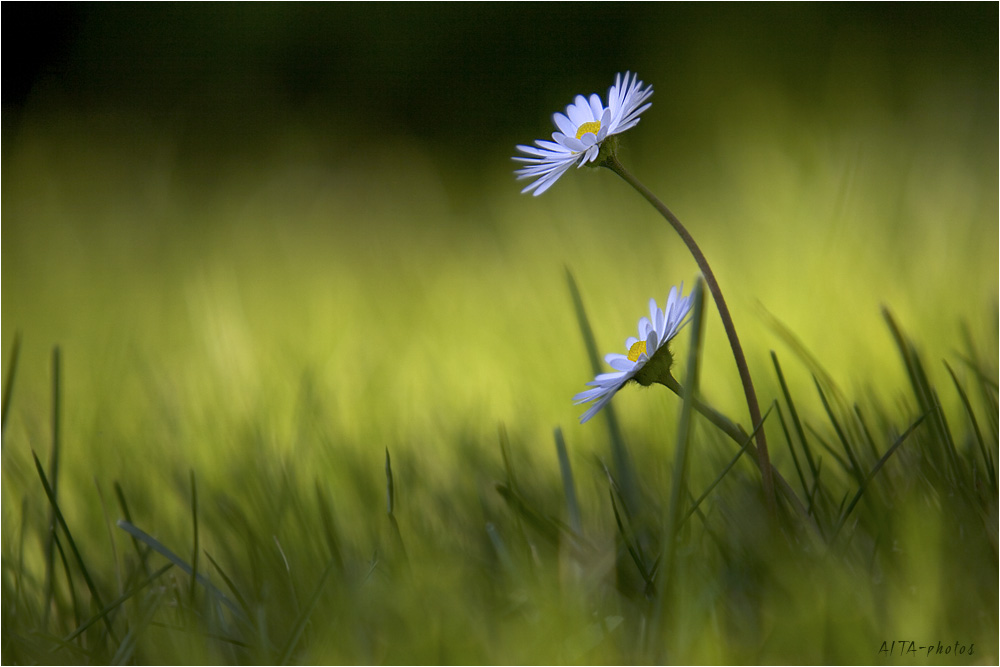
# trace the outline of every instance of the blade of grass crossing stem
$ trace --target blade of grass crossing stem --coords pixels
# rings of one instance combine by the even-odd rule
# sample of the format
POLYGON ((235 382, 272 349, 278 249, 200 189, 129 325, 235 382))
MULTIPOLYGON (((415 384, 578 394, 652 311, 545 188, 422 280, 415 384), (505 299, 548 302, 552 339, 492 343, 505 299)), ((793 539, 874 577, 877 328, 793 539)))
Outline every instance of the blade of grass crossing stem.
POLYGON ((731 470, 753 442, 757 431, 761 428, 776 404, 772 402, 772 405, 763 416, 761 421, 747 439, 738 452, 724 468, 721 472, 702 494, 701 496, 694 500, 691 507, 685 516, 680 522, 679 527, 689 519, 698 509, 700 505, 711 493, 714 489, 731 470))
POLYGON ((190 576, 194 576, 201 585, 220 602, 226 606, 241 620, 249 622, 238 605, 226 596, 202 574, 196 574, 190 565, 163 544, 142 530, 126 520, 119 520, 116 525, 167 559, 180 569, 190 576))
POLYGON ((116 599, 103 608, 95 615, 79 626, 71 634, 62 640, 67 643, 72 641, 96 623, 106 617, 142 590, 151 584, 173 567, 173 563, 167 563, 140 583, 126 591, 116 599))
POLYGON ((0 417, 0 448, 2 445, 11 403, 13 384, 16 374, 20 354, 21 340, 21 336, 20 332, 16 332, 13 341, 7 375, 4 382, 2 401, 2 417, 0 417))
POLYGON ((979 424, 967 394, 950 365, 944 360, 944 364, 950 375, 972 425, 975 438, 981 456, 982 456, 988 479, 991 490, 996 494, 997 490, 997 478, 993 463, 987 450, 979 424))
POLYGON ((782 410, 780 404, 774 403, 777 407, 779 423, 789 449, 804 495, 808 496, 809 491, 803 470, 796 452, 790 432, 782 410))
POLYGON ((866 477, 853 498, 841 515, 835 528, 832 539, 836 539, 846 520, 857 504, 864 493, 868 485, 888 460, 910 435, 924 420, 927 415, 922 415, 912 424, 907 429, 904 433, 899 436, 893 444, 878 461, 866 477))
POLYGON ((776 354, 772 351, 771 356, 784 397, 789 410, 793 425, 798 436, 814 481, 814 483, 817 477, 817 466, 812 453, 811 449, 796 408, 791 396, 778 360, 776 354))
POLYGON ((859 483, 863 483, 864 479, 864 474, 844 430, 832 409, 824 391, 823 390, 818 379, 814 375, 813 377, 815 384, 825 410, 846 454, 850 464, 848 467, 849 471, 853 473, 859 483))
POLYGON ((687 496, 687 454, 690 437, 695 398, 698 394, 699 370, 703 337, 703 314, 704 310, 703 281, 699 278, 691 294, 692 312, 683 399, 677 433, 669 499, 663 534, 662 561, 660 572, 659 603, 657 607, 655 628, 659 629, 673 585, 676 537, 680 524, 681 501, 687 496))
MULTIPOLYGON (((99 608, 105 606, 95 584, 82 558, 57 502, 54 492, 46 476, 43 468, 36 454, 32 451, 32 456, 56 521, 62 529, 80 572, 84 579, 92 598, 99 608)), ((117 638, 109 621, 105 618, 105 624, 112 638, 117 638)), ((52 601, 49 596, 47 602, 52 601)), ((51 595, 51 590, 47 593, 51 595)))
MULTIPOLYGON (((627 510, 633 513, 639 508, 639 490, 630 458, 612 405, 609 403, 602 408, 608 427, 613 460, 616 474, 627 510)), ((581 332, 594 375, 602 373, 601 359, 577 284, 571 271, 567 266, 566 271, 568 284, 581 332)))
POLYGON ((561 429, 557 427, 554 431, 554 437, 566 501, 568 522, 572 530, 578 535, 582 534, 582 520, 576 493, 572 471, 561 429))

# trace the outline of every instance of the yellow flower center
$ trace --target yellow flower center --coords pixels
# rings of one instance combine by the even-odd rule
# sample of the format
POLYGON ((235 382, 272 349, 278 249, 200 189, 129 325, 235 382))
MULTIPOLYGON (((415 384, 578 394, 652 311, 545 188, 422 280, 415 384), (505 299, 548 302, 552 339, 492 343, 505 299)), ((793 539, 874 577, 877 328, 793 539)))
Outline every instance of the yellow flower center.
POLYGON ((629 350, 627 357, 631 362, 637 362, 640 356, 646 352, 646 342, 640 340, 633 344, 629 350))
POLYGON ((580 125, 575 138, 580 139, 585 133, 592 133, 597 135, 601 127, 600 121, 592 121, 580 125))

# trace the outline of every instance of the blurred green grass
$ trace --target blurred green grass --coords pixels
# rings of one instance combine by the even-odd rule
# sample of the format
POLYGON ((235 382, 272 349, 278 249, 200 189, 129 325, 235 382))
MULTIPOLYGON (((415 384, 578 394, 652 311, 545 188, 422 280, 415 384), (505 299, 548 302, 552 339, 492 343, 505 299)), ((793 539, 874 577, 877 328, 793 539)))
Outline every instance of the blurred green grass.
MULTIPOLYGON (((351 144, 315 125, 281 125, 240 153, 200 152, 182 130, 123 112, 89 111, 28 115, 4 144, 2 343, 5 368, 16 332, 23 342, 3 451, 3 559, 11 564, 17 540, 46 524, 47 509, 30 457, 48 452, 52 346, 60 346, 64 363, 62 507, 94 562, 114 563, 94 483, 111 506, 111 481, 122 481, 137 525, 175 546, 190 540, 189 471, 203 484, 204 544, 242 579, 285 568, 274 553, 251 550, 275 535, 292 555, 289 591, 260 593, 299 610, 327 560, 313 493, 317 482, 330 499, 344 542, 353 546, 352 576, 362 579, 366 545, 384 544, 382 457, 391 450, 406 550, 419 575, 406 587, 377 567, 371 597, 345 595, 323 609, 355 609, 352 645, 314 638, 303 661, 493 661, 499 655, 511 662, 635 660, 622 631, 608 644, 588 600, 556 585, 572 575, 571 566, 513 550, 517 566, 496 583, 497 563, 477 560, 490 540, 483 526, 504 513, 492 484, 505 476, 496 443, 498 423, 507 426, 522 482, 541 508, 562 506, 551 429, 563 428, 597 549, 593 570, 609 571, 614 527, 594 453, 606 457, 606 435, 595 423, 580 427, 570 398, 591 377, 563 273, 569 266, 577 277, 601 352, 617 351, 652 297, 662 300, 672 284, 695 281, 694 263, 651 210, 609 172, 574 171, 540 199, 519 196, 508 155, 521 135, 465 161, 427 141, 396 135, 351 144), (543 574, 525 581, 525 562, 542 562, 543 574)), ((756 79, 725 93, 726 105, 681 109, 658 83, 652 111, 625 138, 625 162, 684 220, 707 253, 730 303, 764 403, 779 395, 768 356, 774 348, 809 421, 823 413, 807 367, 773 328, 765 311, 787 326, 848 396, 860 396, 909 417, 907 376, 879 310, 885 303, 925 353, 935 384, 951 387, 940 359, 964 353, 961 324, 965 322, 996 376, 998 246, 995 117, 975 84, 942 72, 904 89, 902 102, 877 86, 831 82, 826 104, 810 109, 756 79)), ((884 638, 866 625, 877 617, 880 631, 923 637, 959 629, 940 589, 951 551, 922 554, 931 507, 898 507, 910 570, 886 575, 894 606, 855 582, 850 566, 827 569, 808 605, 797 594, 821 569, 789 571, 763 601, 742 579, 773 567, 752 559, 769 552, 741 531, 739 485, 734 482, 720 510, 748 564, 685 562, 693 577, 678 593, 693 619, 676 652, 695 662, 753 661, 760 655, 814 662, 857 660, 884 638), (775 646, 742 646, 754 629, 733 632, 730 646, 713 640, 747 618, 763 626, 775 646), (712 590, 736 596, 728 609, 712 597, 712 590), (744 601, 729 586, 748 586, 744 601)), ((669 452, 679 402, 664 391, 627 388, 613 402, 641 461, 663 461, 669 452)), ((741 393, 719 323, 709 310, 701 387, 707 399, 745 425, 741 393)), ((709 483, 732 452, 707 439, 692 461, 692 489, 709 483)), ((180 660, 205 658, 204 646, 162 645, 180 660)), ((274 637, 287 637, 294 618, 269 614, 274 637)), ((666 467, 643 470, 650 488, 666 489, 666 467)), ((26 567, 40 578, 35 541, 29 541, 26 567)), ((957 395, 941 391, 949 415, 962 415, 957 395)), ((997 609, 972 612, 984 628, 997 609)), ((383 557, 398 575, 399 555, 383 557)))

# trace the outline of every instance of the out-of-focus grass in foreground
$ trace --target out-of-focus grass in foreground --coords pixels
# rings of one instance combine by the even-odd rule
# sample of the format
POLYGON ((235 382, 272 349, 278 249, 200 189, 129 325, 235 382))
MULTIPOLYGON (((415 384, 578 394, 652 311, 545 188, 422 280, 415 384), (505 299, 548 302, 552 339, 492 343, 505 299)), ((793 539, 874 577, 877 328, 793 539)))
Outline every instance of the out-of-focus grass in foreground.
MULTIPOLYGON (((652 295, 662 302, 671 284, 695 281, 694 264, 654 214, 609 173, 573 172, 537 201, 518 196, 504 153, 491 168, 469 171, 418 143, 387 140, 345 160, 332 136, 281 128, 255 152, 231 157, 184 152, 176 136, 130 117, 62 115, 25 123, 4 150, 3 345, 5 378, 12 374, 16 335, 20 343, 3 434, 3 662, 883 662, 882 642, 962 646, 963 653, 933 659, 990 663, 997 657, 997 228, 996 153, 984 157, 947 89, 898 117, 853 115, 756 117, 754 94, 743 91, 744 120, 683 164, 670 160, 670 130, 643 120, 623 158, 686 222, 708 253, 733 309, 765 408, 778 401, 766 424, 776 464, 815 520, 771 535, 762 522, 756 470, 743 458, 678 532, 670 582, 656 577, 660 517, 666 509, 680 399, 663 390, 627 388, 612 401, 640 477, 643 516, 623 517, 600 461, 610 460, 603 416, 581 428, 569 399, 591 376, 564 274, 573 269, 601 351, 618 350, 652 295), (560 426, 582 517, 573 527, 552 433, 560 426), (916 347, 909 371, 880 307, 884 303, 916 347), (154 543, 198 570, 217 593, 169 563, 154 543), (50 532, 53 520, 34 451, 66 524, 50 532), (386 516, 386 449, 391 455, 394 504, 386 516), (152 537, 144 542, 115 525, 122 517, 152 537), (58 389, 58 449, 53 447, 53 392, 58 389), (774 350, 788 385, 783 392, 770 351, 774 350), (51 350, 62 360, 54 388, 51 350)), ((715 313, 708 308, 700 384, 704 398, 748 428, 735 371, 715 313)), ((690 448, 690 495, 697 498, 739 449, 697 417, 690 448)), ((682 360, 690 343, 684 334, 675 343, 682 360)))

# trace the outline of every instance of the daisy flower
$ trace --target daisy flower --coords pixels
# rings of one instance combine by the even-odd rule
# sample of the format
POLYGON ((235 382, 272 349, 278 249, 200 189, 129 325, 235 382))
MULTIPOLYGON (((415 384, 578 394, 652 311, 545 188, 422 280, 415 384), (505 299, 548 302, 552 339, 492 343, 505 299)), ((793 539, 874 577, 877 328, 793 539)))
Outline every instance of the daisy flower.
POLYGON ((673 359, 667 344, 680 330, 692 306, 692 295, 682 296, 683 282, 680 288, 672 287, 663 310, 658 307, 655 299, 650 299, 649 306, 650 316, 641 318, 638 324, 639 337, 629 337, 625 343, 627 354, 612 353, 605 356, 605 360, 615 371, 597 375, 593 381, 587 383, 591 388, 573 396, 574 405, 596 401, 580 418, 581 423, 588 421, 629 381, 635 381, 646 387, 668 376, 673 359))
POLYGON ((542 194, 572 166, 580 167, 596 159, 605 140, 629 129, 639 123, 639 115, 652 105, 647 100, 653 93, 652 86, 643 88, 643 82, 626 72, 623 79, 621 73, 617 74, 615 84, 609 88, 607 107, 598 94, 593 94, 588 98, 578 94, 573 103, 567 106, 565 114, 556 112, 552 118, 559 131, 552 133, 552 140, 535 140, 536 146, 517 145, 517 149, 529 157, 516 156, 512 159, 528 165, 515 171, 518 179, 535 178, 533 182, 523 189, 522 193, 532 191, 535 196, 542 194))

